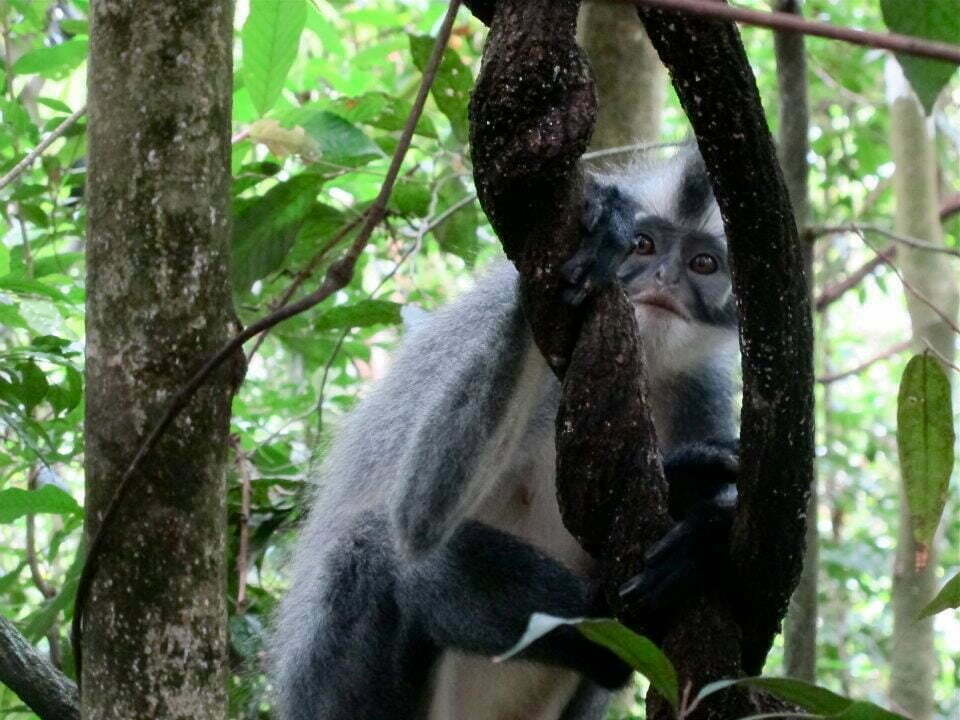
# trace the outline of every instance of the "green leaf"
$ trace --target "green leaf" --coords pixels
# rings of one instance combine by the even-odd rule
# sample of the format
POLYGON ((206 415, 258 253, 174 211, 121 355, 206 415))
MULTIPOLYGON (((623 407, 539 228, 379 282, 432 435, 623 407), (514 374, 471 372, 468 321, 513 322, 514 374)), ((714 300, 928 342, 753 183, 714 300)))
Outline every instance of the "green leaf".
POLYGON ((288 73, 296 57, 300 38, 307 16, 306 0, 251 0, 250 13, 241 31, 242 51, 242 72, 244 83, 254 106, 261 115, 267 114, 279 97, 288 73))
MULTIPOLYGON (((454 212, 431 231, 443 251, 459 256, 471 267, 475 263, 479 248, 478 227, 479 220, 476 201, 471 201, 454 212)), ((438 215, 467 198, 468 192, 460 182, 447 182, 442 185, 439 192, 438 215)))
POLYGON ((954 609, 960 608, 960 572, 947 582, 936 596, 921 612, 918 619, 930 616, 945 610, 953 608, 954 609))
MULTIPOLYGON (((430 92, 438 108, 450 121, 454 136, 460 143, 467 143, 469 136, 469 129, 467 117, 467 110, 470 94, 474 84, 471 71, 451 48, 446 48, 430 92)), ((428 36, 409 35, 411 55, 416 66, 423 73, 431 54, 435 40, 428 36)))
POLYGON ((32 411, 46 397, 49 386, 44 372, 33 362, 18 364, 17 369, 20 379, 18 393, 23 400, 28 412, 32 411))
POLYGON ((88 52, 88 40, 73 39, 55 46, 37 48, 26 53, 13 64, 12 71, 16 74, 38 74, 49 79, 60 79, 66 76, 83 62, 88 52))
MULTIPOLYGON (((363 95, 336 99, 330 104, 330 109, 338 115, 350 122, 364 124, 388 131, 398 131, 402 129, 412 108, 411 104, 403 99, 394 97, 382 92, 371 92, 363 95)), ((422 114, 417 123, 415 133, 426 137, 437 138, 436 128, 427 115, 422 114)))
POLYGON ((309 116, 302 124, 305 131, 317 143, 321 160, 336 164, 356 166, 384 156, 379 147, 358 128, 343 118, 329 111, 318 111, 309 116))
POLYGON ((402 215, 407 215, 417 217, 423 217, 428 215, 431 197, 430 189, 422 182, 409 179, 399 179, 396 184, 391 195, 388 206, 392 210, 402 215))
POLYGON ((21 295, 38 295, 47 297, 60 302, 69 302, 68 298, 56 289, 37 281, 13 274, 0 277, 0 290, 6 290, 21 295))
POLYGON ((855 701, 818 686, 790 678, 749 677, 716 681, 701 688, 693 702, 696 703, 710 695, 734 686, 747 686, 761 689, 782 700, 796 704, 817 717, 839 720, 909 720, 902 716, 885 710, 871 703, 855 701))
POLYGON ((954 433, 949 380, 937 361, 927 354, 914 356, 907 364, 899 387, 897 417, 897 437, 900 465, 913 524, 915 541, 926 547, 932 541, 946 501, 948 485, 954 462, 954 433))
POLYGON ((37 490, 30 491, 19 488, 8 488, 0 491, 0 523, 8 524, 28 514, 80 515, 82 511, 78 503, 65 491, 53 485, 45 485, 37 490))
POLYGON ((323 178, 313 174, 301 174, 275 186, 260 198, 245 204, 235 219, 233 230, 233 285, 237 292, 246 292, 253 282, 280 268, 305 218, 315 203, 315 199, 323 183, 323 178))
MULTIPOLYGON (((880 0, 884 22, 891 31, 926 39, 960 45, 960 0, 925 0, 921 3, 914 0, 880 0)), ((917 95, 927 114, 931 113, 937 97, 958 67, 953 63, 897 53, 897 58, 906 76, 917 95)))
POLYGON ((354 304, 335 307, 329 310, 318 317, 314 324, 316 330, 343 329, 361 327, 366 327, 383 324, 399 324, 401 320, 401 305, 394 302, 370 299, 360 301, 354 304))
POLYGON ((669 660, 655 644, 647 638, 637 634, 617 621, 616 620, 585 620, 576 624, 577 629, 589 639, 608 648, 637 671, 644 675, 650 682, 652 687, 664 697, 675 710, 679 704, 678 680, 676 672, 669 660))

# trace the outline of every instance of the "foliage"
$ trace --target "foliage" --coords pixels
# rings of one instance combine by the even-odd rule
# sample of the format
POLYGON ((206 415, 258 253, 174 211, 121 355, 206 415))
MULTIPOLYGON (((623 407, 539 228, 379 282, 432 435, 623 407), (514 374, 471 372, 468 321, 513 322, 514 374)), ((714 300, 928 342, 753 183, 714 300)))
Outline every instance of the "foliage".
MULTIPOLYGON (((337 424, 369 381, 383 375, 387 354, 418 307, 430 311, 467 285, 472 265, 482 266, 497 250, 473 200, 465 105, 478 67, 483 31, 462 12, 386 218, 359 261, 355 282, 324 304, 277 327, 253 350, 247 379, 234 401, 229 495, 231 691, 232 717, 265 718, 270 704, 262 669, 264 632, 284 581, 283 564, 308 492, 308 479, 337 424)), ((232 156, 234 220, 234 295, 239 319, 245 326, 285 301, 309 292, 355 231, 358 218, 376 194, 414 94, 429 43, 445 4, 426 0, 252 0, 238 3, 232 156)), ((79 120, 15 181, 0 189, 0 609, 70 673, 73 667, 67 634, 78 567, 82 517, 84 289, 86 208, 83 199, 86 119, 79 120)), ((890 575, 897 514, 896 395, 904 358, 894 356, 842 381, 819 385, 819 465, 823 486, 819 523, 822 537, 820 683, 838 693, 882 705, 890 652, 890 575)), ((894 171, 886 143, 889 120, 882 90, 883 52, 810 38, 812 223, 824 226, 856 221, 892 226, 889 180, 894 171)), ((89 0, 0 0, 0 177, 84 103, 89 0)), ((901 289, 893 273, 882 267, 817 319, 821 375, 842 371, 909 336, 901 289)), ((938 716, 960 712, 960 623, 956 576, 928 610, 938 613, 938 716)), ((933 107, 945 190, 960 191, 960 90, 955 75, 933 107)), ((873 256, 856 235, 840 234, 816 241, 815 286, 820 291, 873 256)), ((807 0, 805 14, 841 25, 882 30, 878 1, 807 0)), ((775 125, 776 81, 771 39, 767 31, 744 28, 744 37, 770 117, 775 125)), ((884 17, 893 29, 944 38, 957 14, 933 25, 905 10, 937 5, 883 2, 884 17)), ((941 530, 946 540, 940 561, 954 576, 960 563, 960 515, 955 481, 947 495, 941 530)), ((664 140, 679 140, 688 132, 674 97, 665 111, 664 140)), ((960 247, 960 217, 945 223, 948 244, 960 247)), ((0 715, 22 706, 0 686, 0 715)), ((777 674, 776 654, 766 670, 777 674)))

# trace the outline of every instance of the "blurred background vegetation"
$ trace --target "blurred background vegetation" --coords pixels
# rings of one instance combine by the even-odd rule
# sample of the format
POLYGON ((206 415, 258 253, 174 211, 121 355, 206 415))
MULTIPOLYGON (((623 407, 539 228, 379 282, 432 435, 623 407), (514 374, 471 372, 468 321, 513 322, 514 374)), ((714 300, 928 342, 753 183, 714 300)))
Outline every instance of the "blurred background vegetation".
MULTIPOLYGON (((486 31, 463 10, 385 219, 361 259, 353 284, 327 302, 248 344, 249 372, 233 406, 229 510, 231 681, 232 716, 240 718, 266 717, 270 703, 261 669, 264 629, 285 580, 282 568, 309 491, 309 479, 341 417, 389 365, 389 354, 409 324, 469 286, 473 274, 498 254, 498 245, 474 200, 465 111, 486 31)), ((812 248, 814 298, 824 298, 869 262, 862 278, 816 311, 818 531, 816 681, 827 687, 888 706, 895 637, 891 597, 900 502, 896 431, 897 389, 914 332, 896 265, 874 260, 891 242, 882 234, 830 230, 853 224, 895 231, 897 214, 887 52, 807 37, 809 210, 806 225, 812 248)), ((244 325, 313 288, 378 190, 446 3, 424 0, 239 0, 236 18, 236 68, 233 118, 234 292, 238 317, 244 325)), ((67 632, 78 570, 83 498, 84 201, 85 118, 81 114, 35 163, 0 189, 0 611, 69 675, 73 666, 67 632)), ((89 0, 1 0, 0 177, 85 104, 89 0)), ((943 246, 960 249, 960 212, 949 212, 960 190, 960 83, 955 76, 932 109, 943 246)), ((627 74, 628 85, 648 88, 631 102, 645 112, 625 131, 597 135, 596 148, 629 142, 676 143, 689 135, 685 117, 660 70, 627 74)), ((960 616, 952 610, 935 615, 931 717, 960 719, 960 616)), ((743 36, 772 127, 779 127, 777 66, 771 32, 744 27, 743 36)), ((879 0, 807 0, 803 15, 835 24, 885 32, 879 0)), ((938 588, 960 568, 960 495, 954 482, 941 523, 933 574, 938 588)), ((16 696, 0 684, 0 717, 31 717, 16 696)), ((614 717, 642 717, 641 690, 618 705, 614 717)), ((938 252, 932 272, 956 280, 957 258, 938 252)), ((782 642, 778 642, 764 673, 784 673, 782 642)), ((588 46, 603 52, 596 28, 582 30, 588 46)), ((766 11, 770 5, 759 1, 739 4, 766 11)), ((596 162, 624 162, 623 152, 596 162)))

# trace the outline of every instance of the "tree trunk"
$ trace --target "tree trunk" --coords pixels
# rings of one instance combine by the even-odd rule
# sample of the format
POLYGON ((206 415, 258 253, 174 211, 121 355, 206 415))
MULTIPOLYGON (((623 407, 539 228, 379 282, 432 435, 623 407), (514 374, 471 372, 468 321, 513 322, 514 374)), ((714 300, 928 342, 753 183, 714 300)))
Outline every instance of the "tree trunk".
MULTIPOLYGON (((800 238, 804 238, 804 229, 808 220, 808 144, 809 115, 804 36, 799 33, 774 31, 774 40, 777 69, 779 104, 779 155, 800 238)), ((803 568, 797 588, 792 596, 784 625, 785 670, 788 675, 814 683, 815 677, 818 601, 818 572, 819 538, 817 527, 818 494, 816 478, 812 484, 807 510, 806 545, 803 568)), ((776 10, 801 15, 801 0, 778 0, 776 10)), ((812 293, 812 245, 806 242, 803 252, 810 292, 812 293)))
POLYGON ((617 147, 644 142, 655 142, 659 137, 662 111, 665 98, 665 71, 641 24, 634 8, 627 4, 594 0, 582 4, 578 26, 578 42, 586 52, 593 73, 598 101, 597 123, 589 147, 594 150, 617 147))
MULTIPOLYGON (((894 632, 891 656, 891 699, 895 706, 917 720, 930 720, 934 714, 933 691, 935 664, 932 617, 917 621, 920 611, 935 593, 934 569, 936 565, 933 546, 927 568, 915 571, 916 547, 909 510, 901 483, 898 541, 893 576, 892 600, 894 615, 894 632)), ((886 70, 887 93, 891 111, 890 131, 892 152, 896 166, 894 181, 897 232, 937 244, 944 243, 940 223, 933 121, 926 116, 895 60, 889 58, 886 70)), ((952 319, 957 319, 958 301, 955 268, 943 255, 905 246, 898 248, 897 256, 906 284, 952 319)), ((917 351, 925 351, 928 346, 948 362, 953 360, 955 336, 948 324, 906 287, 905 296, 917 351)))
MULTIPOLYGON (((232 1, 93 2, 89 75, 89 129, 86 384, 86 540, 89 545, 128 465, 174 394, 201 362, 226 340, 232 315, 229 278, 232 1)), ((224 466, 231 392, 226 372, 221 372, 199 391, 133 476, 136 489, 103 530, 109 538, 99 556, 85 620, 82 704, 84 718, 224 718, 226 714, 225 499, 224 466)))

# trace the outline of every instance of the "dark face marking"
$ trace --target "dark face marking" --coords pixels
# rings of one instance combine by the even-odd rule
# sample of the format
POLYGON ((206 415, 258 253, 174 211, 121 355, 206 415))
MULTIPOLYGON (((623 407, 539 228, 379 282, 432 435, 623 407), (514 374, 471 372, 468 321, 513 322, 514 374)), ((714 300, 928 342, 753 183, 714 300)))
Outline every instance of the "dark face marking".
POLYGON ((637 248, 620 266, 618 275, 632 301, 671 311, 685 320, 732 328, 737 325, 737 316, 731 291, 731 281, 724 239, 708 233, 678 225, 658 216, 645 216, 635 221, 634 233, 638 241, 637 248))
POLYGON ((702 161, 698 158, 686 166, 679 189, 677 203, 677 213, 680 220, 687 223, 695 224, 706 214, 713 201, 711 185, 702 161))

